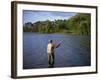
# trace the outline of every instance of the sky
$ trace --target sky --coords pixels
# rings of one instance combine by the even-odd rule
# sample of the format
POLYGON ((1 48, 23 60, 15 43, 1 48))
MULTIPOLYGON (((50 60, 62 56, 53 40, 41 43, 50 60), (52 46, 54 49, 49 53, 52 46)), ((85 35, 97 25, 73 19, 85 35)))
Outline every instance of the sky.
POLYGON ((48 20, 53 21, 59 19, 63 19, 61 20, 68 19, 73 16, 77 14, 73 12, 62 12, 48 11, 37 11, 27 10, 23 10, 23 24, 28 23, 26 22, 30 22, 34 23, 38 21, 44 21, 48 20))

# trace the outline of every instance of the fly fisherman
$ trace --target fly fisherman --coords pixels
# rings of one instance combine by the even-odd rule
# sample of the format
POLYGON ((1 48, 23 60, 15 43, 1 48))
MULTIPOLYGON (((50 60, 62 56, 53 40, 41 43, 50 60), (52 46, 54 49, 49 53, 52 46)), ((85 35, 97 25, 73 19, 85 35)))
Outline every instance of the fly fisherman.
POLYGON ((49 67, 53 67, 54 65, 54 57, 55 59, 54 53, 54 49, 59 47, 62 41, 58 44, 57 45, 52 42, 54 41, 50 40, 49 41, 47 47, 48 59, 49 67))

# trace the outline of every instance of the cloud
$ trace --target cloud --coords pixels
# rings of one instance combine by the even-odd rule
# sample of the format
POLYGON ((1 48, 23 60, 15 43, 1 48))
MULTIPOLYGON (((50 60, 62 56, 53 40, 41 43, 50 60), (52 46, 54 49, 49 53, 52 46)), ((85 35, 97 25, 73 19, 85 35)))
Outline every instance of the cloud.
POLYGON ((23 21, 24 23, 29 22, 33 22, 33 23, 37 21, 41 21, 50 20, 52 21, 58 19, 67 19, 75 15, 77 13, 71 12, 62 12, 48 11, 36 11, 28 10, 24 10, 23 13, 23 21))

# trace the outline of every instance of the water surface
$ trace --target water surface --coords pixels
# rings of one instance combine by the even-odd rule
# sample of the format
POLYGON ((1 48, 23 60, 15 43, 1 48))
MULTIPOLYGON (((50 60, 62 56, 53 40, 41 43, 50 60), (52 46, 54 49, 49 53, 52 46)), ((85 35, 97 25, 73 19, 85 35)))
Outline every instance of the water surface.
POLYGON ((51 39, 52 39, 55 44, 59 43, 59 41, 63 40, 62 45, 61 43, 60 47, 55 49, 55 62, 54 67, 67 67, 84 66, 90 66, 91 61, 90 60, 90 45, 89 47, 83 46, 81 45, 84 40, 85 40, 89 41, 90 37, 88 36, 73 35, 61 34, 43 34, 27 32, 24 32, 23 35, 23 69, 45 68, 48 68, 48 57, 46 49, 47 49, 48 40, 51 39))

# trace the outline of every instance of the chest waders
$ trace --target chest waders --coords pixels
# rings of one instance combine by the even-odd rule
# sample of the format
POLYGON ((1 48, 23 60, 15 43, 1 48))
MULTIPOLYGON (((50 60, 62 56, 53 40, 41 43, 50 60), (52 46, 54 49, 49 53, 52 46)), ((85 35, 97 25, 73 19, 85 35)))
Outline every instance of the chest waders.
POLYGON ((49 55, 48 53, 48 59, 49 67, 53 67, 54 65, 54 56, 55 58, 54 53, 50 53, 49 55))

